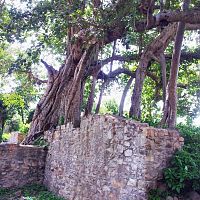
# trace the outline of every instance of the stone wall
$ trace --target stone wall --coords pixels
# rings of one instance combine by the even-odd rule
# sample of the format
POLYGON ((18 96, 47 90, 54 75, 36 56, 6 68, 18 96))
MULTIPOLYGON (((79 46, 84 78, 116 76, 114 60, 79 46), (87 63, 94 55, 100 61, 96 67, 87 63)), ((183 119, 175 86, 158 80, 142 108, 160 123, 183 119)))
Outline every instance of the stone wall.
POLYGON ((182 146, 183 140, 176 131, 152 128, 145 124, 139 123, 132 120, 127 120, 110 116, 100 116, 96 115, 83 118, 80 129, 74 129, 71 124, 57 128, 55 132, 46 132, 45 137, 50 144, 46 162, 45 175, 45 184, 49 189, 70 200, 147 200, 147 192, 150 188, 154 188, 157 180, 162 178, 162 170, 167 164, 169 159, 174 152, 182 146))
POLYGON ((26 184, 39 183, 43 183, 46 154, 46 151, 42 148, 30 146, 25 146, 14 144, 1 144, 0 147, 0 188, 18 187, 23 186, 26 184))

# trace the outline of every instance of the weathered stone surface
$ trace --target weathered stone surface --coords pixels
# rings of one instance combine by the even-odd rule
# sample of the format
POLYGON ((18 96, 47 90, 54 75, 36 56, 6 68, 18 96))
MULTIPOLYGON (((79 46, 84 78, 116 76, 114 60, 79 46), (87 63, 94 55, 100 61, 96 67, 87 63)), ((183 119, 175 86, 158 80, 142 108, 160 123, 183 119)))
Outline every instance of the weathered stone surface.
POLYGON ((174 200, 174 198, 170 196, 169 196, 165 199, 168 200, 174 200))
POLYGON ((46 163, 44 184, 51 190, 67 199, 84 200, 141 200, 147 200, 147 191, 151 188, 156 187, 156 180, 162 178, 162 169, 166 167, 170 158, 176 149, 178 149, 183 145, 183 140, 176 131, 152 128, 145 124, 139 123, 132 120, 128 120, 111 116, 104 116, 94 115, 87 118, 83 118, 79 129, 74 129, 70 123, 63 127, 58 127, 54 133, 46 132, 45 135, 50 144, 46 163))
POLYGON ((185 199, 188 200, 200 200, 200 194, 194 191, 190 192, 185 195, 185 199))
POLYGON ((131 157, 133 153, 131 149, 127 149, 124 154, 126 157, 131 157))
POLYGON ((25 146, 14 144, 1 144, 0 147, 0 188, 5 188, 14 187, 19 186, 17 187, 23 186, 29 183, 41 183, 43 182, 45 165, 46 151, 42 148, 30 146, 25 146))

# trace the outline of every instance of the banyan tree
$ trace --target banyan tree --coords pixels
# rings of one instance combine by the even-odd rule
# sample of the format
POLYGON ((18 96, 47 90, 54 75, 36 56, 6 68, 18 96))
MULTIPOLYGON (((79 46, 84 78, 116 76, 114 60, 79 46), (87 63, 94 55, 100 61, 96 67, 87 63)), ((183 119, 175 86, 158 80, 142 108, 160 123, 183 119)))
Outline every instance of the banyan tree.
MULTIPOLYGON (((140 119, 142 111, 141 108, 141 102, 144 80, 148 76, 156 81, 159 78, 158 84, 162 91, 163 111, 163 116, 160 124, 174 128, 176 124, 177 86, 178 71, 181 57, 185 55, 180 53, 185 30, 198 30, 200 27, 200 6, 197 0, 191 3, 190 0, 179 1, 131 0, 69 0, 45 0, 41 1, 36 1, 28 11, 21 11, 11 10, 12 20, 17 22, 20 29, 22 29, 21 33, 26 30, 39 30, 40 28, 49 34, 49 27, 51 27, 51 33, 56 34, 58 42, 63 42, 62 46, 65 59, 59 70, 48 64, 48 60, 41 60, 48 73, 48 78, 45 92, 38 103, 33 117, 28 135, 23 144, 31 143, 46 130, 50 129, 56 126, 61 118, 64 119, 64 123, 71 122, 75 128, 80 126, 81 114, 81 108, 86 81, 91 76, 91 88, 85 108, 85 116, 91 113, 94 100, 95 87, 98 79, 102 79, 102 85, 100 91, 100 96, 111 79, 121 74, 125 74, 129 76, 129 80, 124 90, 123 97, 120 106, 120 115, 123 115, 123 106, 127 91, 132 83, 134 83, 131 99, 131 104, 129 116, 135 118, 140 119), (119 55, 116 52, 116 43, 120 40, 127 42, 129 33, 134 33, 138 36, 135 42, 140 47, 138 53, 119 55), (129 62, 133 60, 137 60, 137 68, 133 71, 126 68, 113 68, 113 61, 129 62), (113 51, 111 57, 104 59, 99 56, 104 48, 111 43, 113 51), (160 67, 161 77, 156 77, 149 69, 153 62, 156 62, 160 67), (156 35, 149 41, 143 41, 144 35, 152 32, 156 35), (173 51, 172 55, 166 54, 166 50, 173 41, 173 51), (102 71, 102 67, 110 62, 110 71, 106 73, 102 71), (167 63, 171 62, 169 74, 167 75, 167 63)), ((44 37, 45 42, 50 44, 52 39, 47 33, 44 37)), ((96 111, 98 112, 98 105, 96 111)))

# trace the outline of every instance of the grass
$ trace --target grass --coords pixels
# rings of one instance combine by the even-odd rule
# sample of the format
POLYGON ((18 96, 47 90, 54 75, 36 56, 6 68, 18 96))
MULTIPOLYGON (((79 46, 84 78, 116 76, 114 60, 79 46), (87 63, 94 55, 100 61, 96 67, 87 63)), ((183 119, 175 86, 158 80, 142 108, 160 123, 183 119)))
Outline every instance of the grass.
POLYGON ((59 197, 58 197, 54 194, 53 193, 48 191, 47 188, 42 185, 35 184, 33 185, 28 185, 21 188, 16 188, 8 189, 0 188, 0 200, 22 200, 20 199, 27 200, 64 200, 63 198, 59 197))

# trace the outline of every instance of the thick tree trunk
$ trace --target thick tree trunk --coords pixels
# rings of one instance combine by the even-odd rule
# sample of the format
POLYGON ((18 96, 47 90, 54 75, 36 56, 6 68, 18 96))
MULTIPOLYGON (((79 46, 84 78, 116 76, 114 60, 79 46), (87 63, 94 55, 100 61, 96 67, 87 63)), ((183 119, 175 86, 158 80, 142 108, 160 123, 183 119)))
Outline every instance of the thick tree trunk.
POLYGON ((177 24, 172 24, 165 28, 161 33, 146 49, 143 53, 140 60, 139 66, 136 72, 136 76, 135 83, 132 96, 131 99, 131 107, 129 112, 129 116, 134 118, 139 119, 141 114, 140 108, 141 104, 142 88, 143 88, 144 80, 146 76, 147 68, 149 63, 153 57, 156 57, 156 55, 160 55, 161 52, 164 52, 165 49, 174 36, 176 32, 177 26, 177 24))
POLYGON ((60 117, 64 117, 65 123, 69 122, 69 121, 73 123, 74 127, 78 127, 80 124, 80 114, 81 98, 83 90, 82 85, 84 75, 88 61, 92 51, 96 45, 89 45, 83 49, 81 40, 77 40, 77 42, 71 46, 71 52, 67 58, 65 63, 63 67, 61 67, 59 71, 54 70, 51 66, 46 66, 48 70, 48 81, 47 88, 45 93, 37 105, 28 135, 23 142, 25 144, 30 144, 45 131, 49 129, 54 128, 58 123, 60 117))
POLYGON ((132 77, 131 76, 127 83, 124 89, 121 99, 119 109, 119 116, 123 116, 123 112, 125 99, 127 95, 129 89, 132 83, 134 78, 132 77))
POLYGON ((141 112, 140 108, 141 102, 142 90, 144 82, 145 77, 146 75, 146 71, 149 61, 149 59, 141 59, 140 62, 138 69, 136 71, 136 76, 134 88, 133 93, 131 99, 131 105, 129 115, 131 117, 133 117, 137 119, 140 119, 141 112))
MULTIPOLYGON (((161 126, 166 125, 170 128, 175 128, 176 124, 177 106, 177 87, 178 71, 180 62, 181 48, 184 35, 185 25, 185 23, 183 22, 179 22, 175 40, 174 51, 173 53, 169 80, 167 88, 167 97, 165 102, 164 113, 163 117, 161 121, 161 126)), ((190 0, 186 0, 184 1, 183 10, 187 10, 189 7, 190 0)))
MULTIPOLYGON (((171 66, 170 71, 170 75, 168 84, 167 89, 167 96, 166 98, 163 117, 161 121, 161 126, 166 125, 170 128, 175 128, 176 124, 177 106, 177 87, 178 71, 180 62, 181 48, 184 35, 185 25, 185 23, 183 22, 179 22, 175 40, 174 50, 173 53, 171 66)), ((184 1, 183 10, 187 10, 189 7, 190 0, 186 0, 184 1)))

